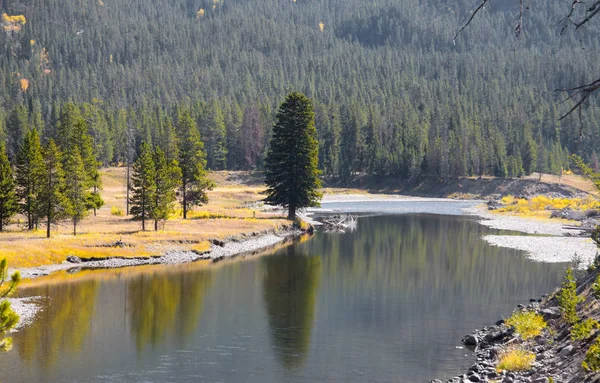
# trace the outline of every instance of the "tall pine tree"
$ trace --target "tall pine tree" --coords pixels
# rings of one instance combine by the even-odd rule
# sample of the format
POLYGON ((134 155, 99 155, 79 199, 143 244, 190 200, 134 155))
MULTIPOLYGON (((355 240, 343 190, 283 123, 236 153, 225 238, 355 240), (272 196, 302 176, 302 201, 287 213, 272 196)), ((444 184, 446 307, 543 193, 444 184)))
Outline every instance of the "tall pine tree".
POLYGON ((68 154, 66 152, 65 171, 68 176, 65 182, 65 196, 68 203, 67 214, 72 221, 73 227, 73 235, 77 235, 77 226, 82 219, 87 215, 88 210, 88 178, 85 170, 83 161, 79 152, 78 148, 74 148, 68 154))
POLYGON ((318 161, 318 147, 317 134, 314 122, 313 102, 301 93, 294 92, 289 94, 279 108, 266 161, 266 171, 265 182, 267 186, 267 196, 265 200, 270 205, 281 205, 288 208, 288 219, 293 220, 295 219, 297 209, 314 206, 318 206, 322 194, 318 190, 321 185, 319 178, 318 161))
POLYGON ((154 221, 154 231, 158 230, 158 224, 167 220, 174 211, 174 205, 176 202, 176 189, 179 184, 181 177, 181 171, 178 165, 177 161, 168 162, 164 152, 160 148, 156 148, 153 156, 155 168, 155 187, 154 199, 151 211, 150 216, 154 221))
POLYGON ((62 165, 62 156, 57 146, 52 139, 51 139, 44 149, 44 172, 42 180, 42 185, 37 204, 41 215, 46 221, 46 234, 49 239, 51 235, 51 226, 67 216, 68 201, 64 194, 65 188, 65 178, 62 165))
POLYGON ((27 218, 27 229, 32 230, 38 225, 39 219, 39 213, 36 208, 39 194, 43 188, 44 163, 39 135, 36 129, 32 129, 26 135, 18 153, 16 171, 17 195, 22 202, 21 211, 27 218))
POLYGON ((207 204, 208 200, 206 192, 214 187, 214 183, 207 177, 206 166, 206 155, 204 151, 204 145, 193 120, 188 111, 183 111, 178 120, 179 150, 179 164, 181 171, 181 180, 180 184, 181 192, 181 200, 183 211, 183 218, 186 219, 188 210, 195 205, 207 204))
POLYGON ((150 147, 147 143, 143 142, 140 148, 140 154, 133 164, 132 187, 132 193, 130 213, 141 220, 142 224, 142 230, 145 231, 145 223, 147 219, 151 219, 152 208, 155 202, 156 188, 156 171, 152 151, 150 147))
POLYGON ((11 219, 18 211, 18 200, 15 191, 15 186, 12 169, 7 154, 6 145, 3 143, 0 144, 0 232, 4 230, 9 223, 11 219))

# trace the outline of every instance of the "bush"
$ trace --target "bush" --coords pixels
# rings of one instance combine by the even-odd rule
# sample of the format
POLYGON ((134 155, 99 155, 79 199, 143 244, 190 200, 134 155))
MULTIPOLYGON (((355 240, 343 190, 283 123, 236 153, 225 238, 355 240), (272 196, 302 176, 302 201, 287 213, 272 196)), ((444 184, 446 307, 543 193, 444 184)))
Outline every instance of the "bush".
POLYGON ((596 279, 594 283, 592 285, 592 292, 593 296, 597 299, 600 299, 600 274, 599 274, 596 279))
POLYGON ((576 323, 571 329, 570 334, 573 341, 589 339, 592 335, 592 330, 600 328, 600 322, 590 318, 583 321, 576 323))
POLYGON ((497 371, 500 372, 504 370, 507 371, 527 371, 531 369, 532 364, 535 360, 535 356, 532 352, 526 351, 522 349, 516 348, 511 349, 501 353, 497 367, 497 371))
POLYGON ((511 317, 506 320, 507 325, 514 328, 516 332, 520 334, 523 339, 527 340, 535 337, 541 334, 542 330, 547 326, 542 316, 532 311, 526 312, 518 312, 514 313, 511 317))
POLYGON ((586 370, 591 371, 600 371, 600 337, 592 344, 586 353, 585 359, 582 363, 582 367, 586 370))
POLYGON ((124 210, 121 208, 114 206, 112 206, 111 209, 111 215, 114 216, 124 216, 124 210))
POLYGON ((563 313, 563 317, 570 325, 579 322, 579 318, 576 311, 577 305, 582 301, 581 297, 577 296, 576 289, 576 282, 573 276, 573 271, 569 266, 566 273, 565 280, 563 281, 561 289, 557 296, 558 302, 563 313))
POLYGON ((16 288, 20 281, 20 276, 19 272, 16 272, 11 275, 9 280, 7 282, 7 274, 8 268, 6 259, 2 259, 0 262, 0 351, 6 351, 10 350, 12 343, 11 338, 4 335, 18 324, 19 316, 12 309, 9 302, 4 299, 11 294, 16 288))

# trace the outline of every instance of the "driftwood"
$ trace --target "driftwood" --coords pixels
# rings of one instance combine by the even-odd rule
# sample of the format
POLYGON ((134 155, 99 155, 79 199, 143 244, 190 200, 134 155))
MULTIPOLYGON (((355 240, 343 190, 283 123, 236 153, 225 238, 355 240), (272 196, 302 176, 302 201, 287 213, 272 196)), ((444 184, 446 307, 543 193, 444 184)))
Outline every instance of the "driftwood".
POLYGON ((333 216, 323 220, 323 225, 326 231, 331 231, 344 232, 348 230, 352 231, 356 229, 357 225, 357 216, 349 215, 339 215, 333 216))

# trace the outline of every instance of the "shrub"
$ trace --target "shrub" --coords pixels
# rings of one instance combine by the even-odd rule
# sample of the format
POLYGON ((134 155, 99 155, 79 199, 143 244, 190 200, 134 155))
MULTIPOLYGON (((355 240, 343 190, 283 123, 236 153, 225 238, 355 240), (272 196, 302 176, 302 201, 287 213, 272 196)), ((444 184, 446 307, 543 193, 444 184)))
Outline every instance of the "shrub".
POLYGON ((582 301, 581 297, 577 296, 576 289, 576 282, 573 276, 573 271, 569 266, 566 273, 565 280, 563 281, 561 289, 557 296, 558 301, 562 311, 564 319, 570 324, 574 324, 580 321, 576 310, 578 304, 582 301))
POLYGON ((571 339, 575 341, 589 339, 592 335, 592 330, 600 328, 600 323, 593 319, 589 318, 589 319, 584 320, 577 323, 572 327, 570 332, 571 336, 571 339))
POLYGON ((506 320, 506 324, 514 328, 516 332, 520 334, 523 339, 527 340, 535 337, 539 335, 546 326, 546 322, 544 321, 543 317, 536 313, 532 311, 526 312, 518 312, 514 313, 511 317, 506 320))
POLYGON ((114 216, 124 216, 124 210, 121 208, 114 206, 112 206, 111 209, 111 215, 114 216))
POLYGON ((582 367, 586 370, 591 371, 600 371, 600 337, 592 344, 586 353, 585 359, 582 363, 582 367))
POLYGON ((8 268, 6 259, 2 259, 0 262, 0 351, 6 351, 10 350, 12 343, 11 337, 6 337, 6 333, 8 332, 16 326, 19 320, 19 316, 12 309, 9 301, 4 298, 8 297, 15 290, 20 281, 20 276, 19 272, 15 272, 8 279, 8 268))
POLYGON ((497 371, 500 372, 504 370, 507 371, 526 371, 530 370, 533 363, 535 359, 535 355, 531 352, 521 349, 517 348, 513 348, 505 351, 501 353, 497 367, 497 371))
POLYGON ((600 299, 600 274, 599 274, 596 279, 594 283, 592 285, 592 292, 593 296, 597 299, 600 299))

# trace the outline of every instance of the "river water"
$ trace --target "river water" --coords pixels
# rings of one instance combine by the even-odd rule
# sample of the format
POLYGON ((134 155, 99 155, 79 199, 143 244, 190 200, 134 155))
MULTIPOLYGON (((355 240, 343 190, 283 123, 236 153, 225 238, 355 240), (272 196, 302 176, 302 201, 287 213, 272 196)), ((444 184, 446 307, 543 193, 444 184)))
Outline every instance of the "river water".
POLYGON ((474 362, 472 352, 461 347, 461 336, 510 314, 515 305, 552 291, 560 283, 565 265, 532 263, 519 251, 490 246, 481 239, 482 235, 499 232, 480 225, 472 218, 458 215, 460 204, 434 203, 425 208, 400 202, 389 204, 372 202, 368 209, 362 204, 329 204, 327 209, 390 212, 360 217, 356 232, 341 234, 317 233, 311 238, 257 256, 210 265, 204 262, 177 266, 152 266, 103 271, 83 271, 59 274, 25 283, 19 292, 23 296, 41 296, 42 311, 31 326, 13 335, 14 350, 0 355, 0 375, 5 382, 426 382, 434 378, 449 378, 462 372, 474 362), (423 215, 419 211, 444 213, 423 215))

